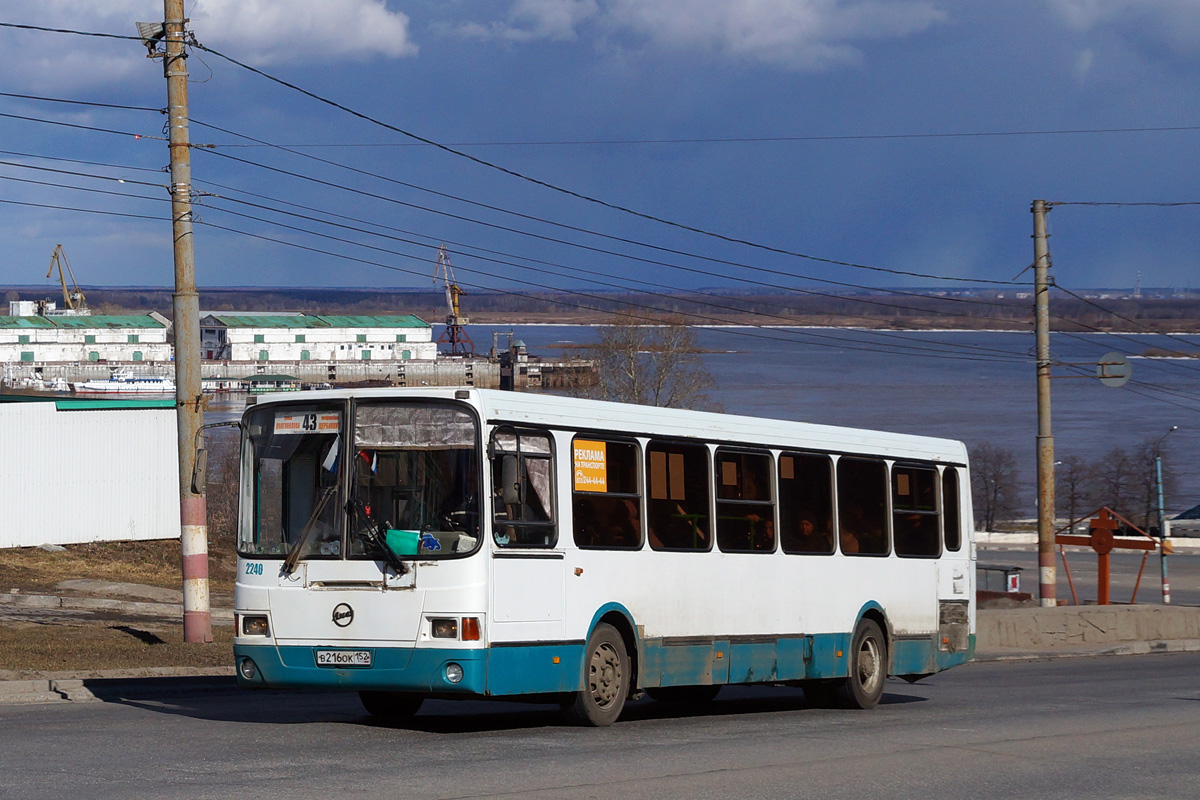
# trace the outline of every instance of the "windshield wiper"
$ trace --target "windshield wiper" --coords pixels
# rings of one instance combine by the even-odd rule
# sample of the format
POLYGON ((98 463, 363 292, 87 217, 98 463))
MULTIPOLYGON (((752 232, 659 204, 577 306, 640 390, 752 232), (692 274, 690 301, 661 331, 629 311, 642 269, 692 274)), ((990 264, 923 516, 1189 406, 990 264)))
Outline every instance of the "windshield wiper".
POLYGON ((302 549, 308 538, 315 523, 323 511, 336 490, 336 486, 326 487, 314 507, 303 529, 300 537, 289 551, 283 563, 282 574, 289 575, 294 571, 299 560, 302 549))
POLYGON ((386 545, 386 537, 381 526, 375 524, 370 518, 362 501, 356 497, 347 501, 345 509, 348 514, 357 515, 359 519, 364 525, 363 536, 383 554, 384 559, 399 577, 408 572, 408 566, 386 545))

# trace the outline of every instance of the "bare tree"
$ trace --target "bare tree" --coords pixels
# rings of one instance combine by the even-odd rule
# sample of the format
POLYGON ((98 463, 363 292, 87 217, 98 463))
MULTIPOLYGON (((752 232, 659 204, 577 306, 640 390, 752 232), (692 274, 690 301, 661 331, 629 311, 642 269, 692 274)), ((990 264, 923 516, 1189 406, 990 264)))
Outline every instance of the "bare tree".
POLYGON ((988 441, 984 441, 970 451, 971 477, 976 523, 985 530, 994 530, 997 521, 1011 518, 1018 507, 1018 494, 1019 476, 1014 455, 1011 450, 997 447, 988 441))
POLYGON ((1134 476, 1131 482, 1136 493, 1137 511, 1141 519, 1135 519, 1147 532, 1152 527, 1157 527, 1158 487, 1156 465, 1156 459, 1164 458, 1162 474, 1164 498, 1171 495, 1176 487, 1175 474, 1166 468, 1165 457, 1164 436, 1154 439, 1148 439, 1141 444, 1134 459, 1134 476))
POLYGON ((1135 458, 1131 458, 1124 448, 1117 446, 1108 451, 1094 467, 1094 491, 1097 504, 1106 506, 1125 516, 1134 516, 1138 505, 1136 483, 1138 476, 1138 469, 1135 458))
POLYGON ((1060 507, 1064 506, 1070 521, 1074 522, 1080 514, 1090 512, 1095 504, 1094 500, 1095 482, 1095 466, 1086 462, 1081 456, 1071 455, 1059 462, 1055 480, 1056 499, 1060 507))
POLYGON ((715 386, 715 380, 701 362, 694 330, 675 318, 666 318, 656 324, 644 325, 623 321, 600 329, 600 341, 585 352, 595 363, 597 382, 589 387, 579 387, 579 392, 594 398, 647 405, 704 410, 721 410, 707 393, 715 386))

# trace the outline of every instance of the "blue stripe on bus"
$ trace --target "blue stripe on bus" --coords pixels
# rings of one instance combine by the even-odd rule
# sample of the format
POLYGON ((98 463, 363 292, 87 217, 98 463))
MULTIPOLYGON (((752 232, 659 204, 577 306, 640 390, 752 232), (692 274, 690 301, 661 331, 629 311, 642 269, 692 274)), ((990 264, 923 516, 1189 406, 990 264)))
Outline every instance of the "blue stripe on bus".
MULTIPOLYGON (((370 668, 317 668, 312 646, 234 645, 235 660, 250 657, 258 667, 258 676, 249 682, 239 675, 241 685, 262 687, 390 690, 445 694, 453 693, 501 696, 579 691, 585 647, 576 642, 541 645, 535 644, 469 650, 390 647, 372 647, 373 663, 370 668), (452 662, 463 666, 464 678, 455 685, 444 679, 445 666, 452 662)), ((831 633, 743 643, 716 640, 706 643, 664 644, 661 639, 642 641, 639 663, 639 685, 645 687, 688 685, 765 683, 825 678, 844 678, 848 673, 850 633, 831 633)), ((975 648, 974 634, 967 652, 941 652, 933 637, 892 641, 891 674, 929 674, 968 662, 975 648)))

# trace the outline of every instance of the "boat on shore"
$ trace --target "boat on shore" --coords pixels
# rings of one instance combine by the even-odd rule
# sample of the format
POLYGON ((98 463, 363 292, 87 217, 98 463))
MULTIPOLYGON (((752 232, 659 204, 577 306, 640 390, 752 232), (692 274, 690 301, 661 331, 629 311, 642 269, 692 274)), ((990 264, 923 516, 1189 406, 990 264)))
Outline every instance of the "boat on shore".
POLYGON ((108 379, 91 380, 72 383, 72 391, 77 394, 104 395, 120 394, 153 395, 170 395, 176 392, 175 382, 169 377, 149 375, 138 375, 122 370, 115 370, 108 379))

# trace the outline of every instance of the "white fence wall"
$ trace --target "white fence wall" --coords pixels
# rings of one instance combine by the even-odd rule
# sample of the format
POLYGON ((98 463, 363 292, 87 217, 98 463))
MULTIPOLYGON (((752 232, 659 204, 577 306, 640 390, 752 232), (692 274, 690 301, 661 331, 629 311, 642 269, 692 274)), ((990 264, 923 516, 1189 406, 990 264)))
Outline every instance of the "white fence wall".
POLYGON ((4 498, 0 519, 0 548, 100 541, 118 541, 178 538, 180 533, 176 428, 174 408, 58 410, 71 402, 0 403, 0 490, 4 498))

